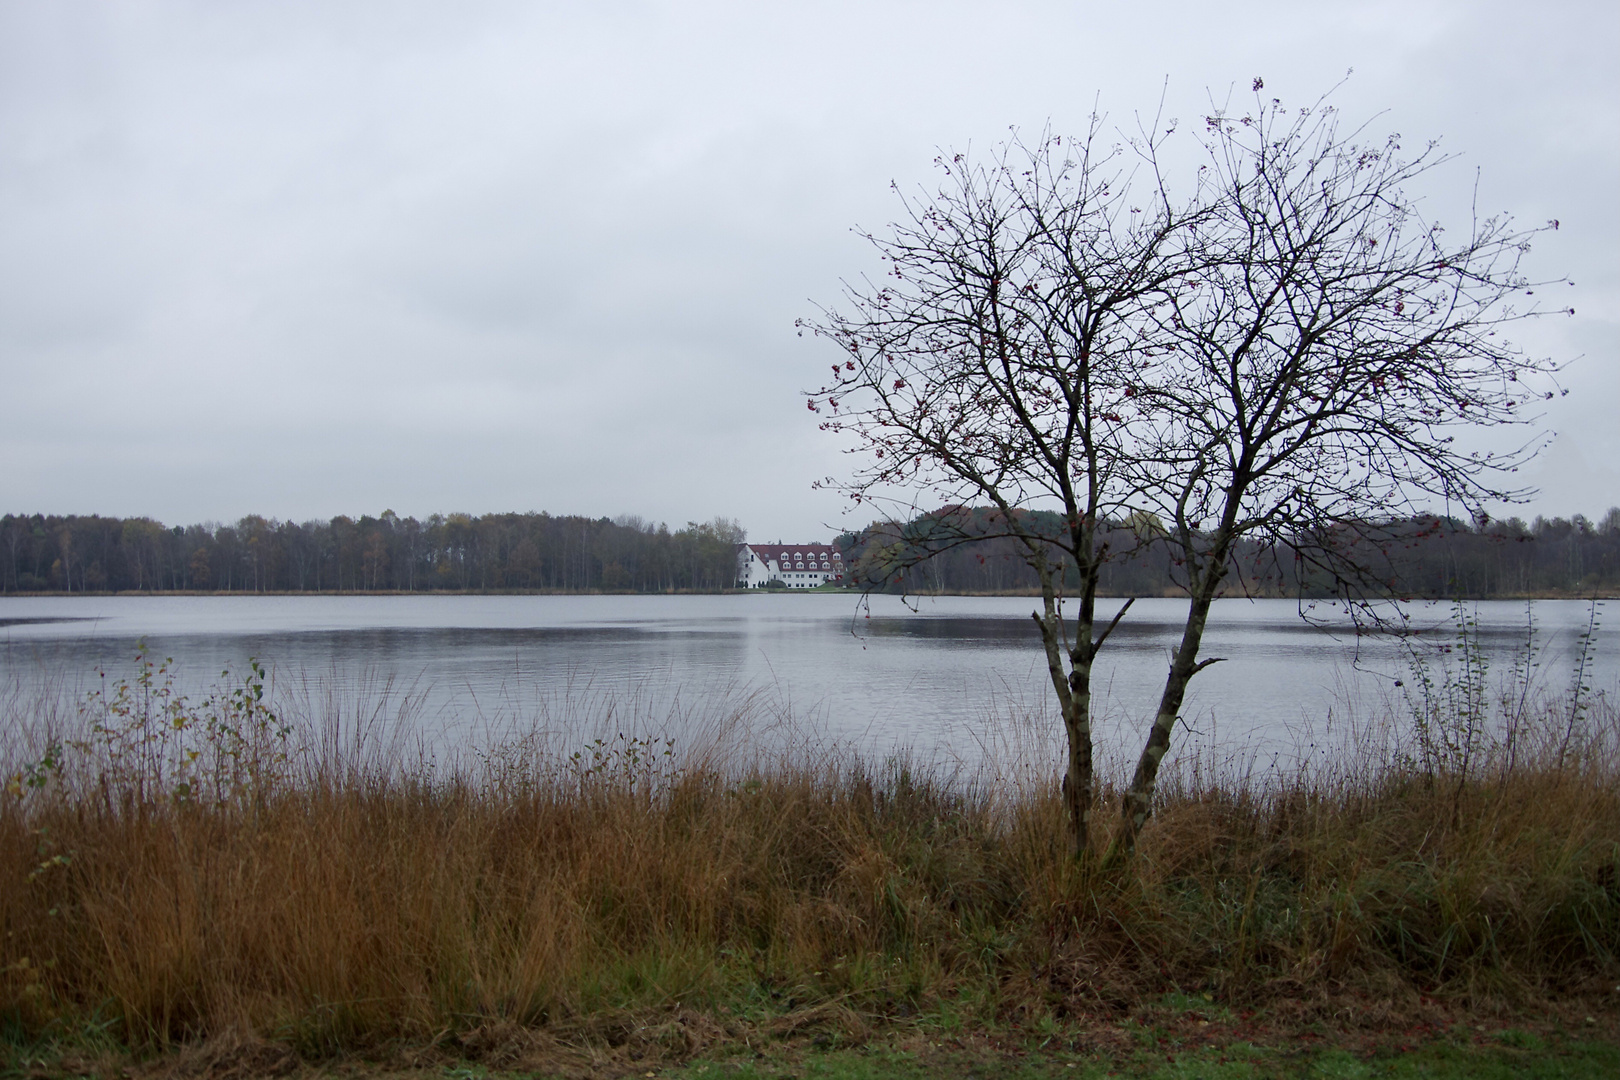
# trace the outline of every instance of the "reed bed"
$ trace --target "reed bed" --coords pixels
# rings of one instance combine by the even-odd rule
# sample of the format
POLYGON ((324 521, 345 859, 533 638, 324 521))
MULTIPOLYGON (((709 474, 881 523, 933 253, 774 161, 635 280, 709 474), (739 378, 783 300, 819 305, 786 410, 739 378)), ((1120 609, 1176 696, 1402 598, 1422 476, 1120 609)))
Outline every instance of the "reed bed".
MULTIPOLYGON (((196 703, 177 699, 161 667, 146 660, 134 679, 65 705, 11 700, 8 792, 0 802, 0 1018, 15 1040, 102 1030, 127 1047, 159 1047, 227 1035, 276 1040, 312 1056, 438 1038, 499 1023, 567 1034, 603 1017, 665 1014, 903 1016, 934 1009, 998 1023, 1112 1011, 1173 990, 1240 1007, 1338 996, 1397 1004, 1424 995, 1523 1005, 1611 992, 1620 973, 1620 723, 1609 699, 1587 700, 1575 723, 1556 706, 1529 710, 1463 757, 1401 743, 1267 777, 1188 767, 1171 776, 1137 857, 1109 873, 1066 859, 1061 801, 1038 761, 1016 777, 797 744, 763 755, 717 737, 681 754, 655 736, 613 733, 574 743, 514 732, 450 763, 380 736, 379 713, 305 695, 303 707, 272 707, 257 669, 196 703)), ((741 698, 716 725, 731 730, 759 706, 741 698)))

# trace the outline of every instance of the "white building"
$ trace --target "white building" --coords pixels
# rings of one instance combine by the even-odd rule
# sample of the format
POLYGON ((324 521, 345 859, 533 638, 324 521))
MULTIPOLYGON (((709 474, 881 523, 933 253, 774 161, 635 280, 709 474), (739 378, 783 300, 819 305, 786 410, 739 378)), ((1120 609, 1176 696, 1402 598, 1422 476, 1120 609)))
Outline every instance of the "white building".
POLYGON ((785 587, 811 589, 827 583, 841 584, 845 578, 841 553, 825 544, 791 545, 775 544, 740 544, 737 550, 739 587, 765 588, 773 581, 780 581, 785 587))

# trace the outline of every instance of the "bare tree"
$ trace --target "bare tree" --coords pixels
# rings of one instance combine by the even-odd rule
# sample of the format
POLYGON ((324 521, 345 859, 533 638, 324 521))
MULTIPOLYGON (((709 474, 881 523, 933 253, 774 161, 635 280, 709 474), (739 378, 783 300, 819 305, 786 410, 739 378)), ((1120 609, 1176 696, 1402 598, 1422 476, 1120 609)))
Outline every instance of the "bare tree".
POLYGON ((926 535, 910 535, 909 550, 925 557, 956 544, 997 535, 1014 538, 1039 579, 1043 608, 1035 613, 1068 740, 1064 787, 1077 855, 1089 849, 1093 795, 1091 673, 1094 658, 1120 616, 1098 630, 1094 612, 1099 570, 1110 554, 1102 523, 1131 505, 1129 429, 1117 406, 1133 377, 1134 328, 1190 269, 1174 240, 1191 223, 1166 202, 1128 203, 1130 155, 1099 145, 1100 121, 1078 142, 1051 135, 1028 147, 1015 138, 979 163, 960 153, 936 159, 943 178, 936 194, 902 201, 904 217, 883 235, 864 234, 888 265, 887 281, 846 286, 847 307, 802 324, 839 344, 844 356, 807 405, 825 416, 822 428, 850 435, 862 463, 847 481, 829 481, 863 504, 925 491, 952 505, 929 516, 926 535), (1066 560, 1078 571, 1073 641, 1068 640, 1061 603, 1066 560), (1030 510, 1045 507, 1061 512, 1061 526, 1052 528, 1030 510), (972 504, 992 506, 992 515, 972 511, 972 504))
POLYGON ((1202 211, 1184 241, 1200 269, 1169 291, 1140 328, 1139 376, 1131 391, 1129 422, 1138 436, 1132 468, 1141 505, 1165 522, 1191 605, 1125 805, 1120 847, 1128 851, 1150 813, 1155 782, 1191 677, 1219 659, 1198 657, 1212 600, 1245 585, 1232 559, 1239 540, 1294 563, 1293 574, 1331 585, 1355 611, 1369 595, 1392 595, 1388 557, 1397 520, 1439 506, 1461 507, 1483 522, 1488 504, 1523 497, 1510 476, 1536 449, 1528 439, 1502 453, 1464 449, 1454 440, 1467 429, 1529 423, 1536 403, 1552 395, 1552 362, 1523 353, 1503 335, 1515 323, 1541 313, 1532 295, 1554 283, 1527 281, 1519 266, 1537 229, 1517 229, 1507 215, 1477 218, 1455 240, 1424 215, 1408 187, 1446 160, 1434 143, 1404 157, 1398 135, 1367 142, 1363 130, 1344 132, 1334 109, 1322 103, 1290 113, 1277 99, 1262 100, 1256 79, 1254 109, 1243 115, 1214 111, 1203 124, 1204 162, 1193 203, 1202 211))
POLYGON ((859 503, 926 492, 947 503, 911 545, 920 556, 987 535, 983 508, 994 508, 993 530, 1019 541, 1043 591, 1038 622, 1069 743, 1064 785, 1078 856, 1088 852, 1092 793, 1090 679, 1095 656, 1125 609, 1099 631, 1094 619, 1098 574, 1120 532, 1171 547, 1190 601, 1187 618, 1126 803, 1114 851, 1128 853, 1151 811, 1154 785, 1190 680, 1215 660, 1198 657, 1212 600, 1244 589, 1244 571, 1231 565, 1240 541, 1329 578, 1349 600, 1388 583, 1378 572, 1387 520, 1442 501, 1483 514, 1487 503, 1516 496, 1507 478, 1531 448, 1495 455, 1461 450, 1455 429, 1519 423, 1553 365, 1515 350, 1500 334, 1538 309, 1509 301, 1536 288, 1518 270, 1533 230, 1515 230, 1507 217, 1480 219, 1455 243, 1422 216, 1406 187, 1445 160, 1432 145, 1407 159, 1394 138, 1368 146, 1322 102, 1293 114, 1258 95, 1251 115, 1211 114, 1199 139, 1206 158, 1182 197, 1173 197, 1163 149, 1176 130, 1155 121, 1121 149, 1101 149, 1099 122, 1078 144, 1048 136, 1031 148, 1015 139, 980 165, 963 155, 941 157, 942 187, 922 199, 902 199, 904 217, 883 235, 866 234, 889 267, 887 281, 846 286, 847 307, 803 324, 844 350, 830 380, 808 398, 826 429, 848 435, 860 463, 840 486, 859 503), (1063 561, 1078 569, 1076 636, 1068 644, 1061 613, 1063 561), (1038 508, 1060 512, 1062 528, 1042 527, 1038 508), (1107 529, 1109 523, 1154 523, 1154 528, 1107 529))

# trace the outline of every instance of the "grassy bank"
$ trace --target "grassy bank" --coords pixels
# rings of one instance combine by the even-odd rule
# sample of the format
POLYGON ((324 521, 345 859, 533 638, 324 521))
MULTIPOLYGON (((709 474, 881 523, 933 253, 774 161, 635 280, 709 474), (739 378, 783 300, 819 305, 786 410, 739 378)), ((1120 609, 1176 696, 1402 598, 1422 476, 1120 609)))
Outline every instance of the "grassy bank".
POLYGON ((14 1046, 98 1038, 135 1052, 229 1039, 278 1046, 306 1060, 385 1047, 446 1045, 638 1046, 658 1060, 679 1060, 761 1032, 857 1041, 886 1023, 1051 1039, 1080 1025, 1116 1025, 1164 1003, 1221 1021, 1399 1027, 1418 1015, 1613 1015, 1620 976, 1620 723, 1602 698, 1574 719, 1545 709, 1462 755, 1392 751, 1261 785, 1189 770, 1169 785, 1137 859, 1110 875, 1065 860, 1058 792, 1046 783, 969 782, 923 766, 804 751, 751 759, 718 747, 678 757, 657 740, 613 737, 566 752, 517 738, 450 765, 429 757, 373 752, 319 717, 272 712, 253 674, 196 705, 168 695, 161 670, 153 668, 55 718, 19 718, 0 815, 0 1021, 14 1046))

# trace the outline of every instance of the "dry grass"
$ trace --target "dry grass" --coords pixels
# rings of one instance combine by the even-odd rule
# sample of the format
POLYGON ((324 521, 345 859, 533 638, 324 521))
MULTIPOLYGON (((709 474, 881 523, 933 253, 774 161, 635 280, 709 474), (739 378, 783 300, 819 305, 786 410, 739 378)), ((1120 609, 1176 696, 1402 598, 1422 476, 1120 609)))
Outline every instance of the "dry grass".
POLYGON ((20 1040, 105 1026, 124 1044, 139 1047, 230 1037, 273 1040, 312 1055, 518 1027, 553 1038, 594 1037, 626 1017, 809 1016, 858 1029, 864 1018, 938 1007, 1003 1020, 1123 1009, 1171 990, 1241 1007, 1347 993, 1391 1004, 1430 996, 1524 1004, 1610 991, 1620 969, 1620 775, 1614 710, 1598 701, 1573 742, 1559 720, 1523 725, 1458 769, 1417 768, 1398 752, 1265 785, 1190 779, 1170 786, 1136 860, 1110 876, 1064 860, 1058 795, 1044 786, 964 783, 927 768, 800 752, 742 764, 713 751, 678 761, 655 740, 609 739, 574 756, 516 739, 462 766, 367 750, 310 718, 288 726, 253 695, 252 678, 200 706, 175 706, 151 671, 123 694, 93 700, 73 739, 51 739, 43 726, 12 751, 13 790, 0 805, 0 1017, 20 1040))

